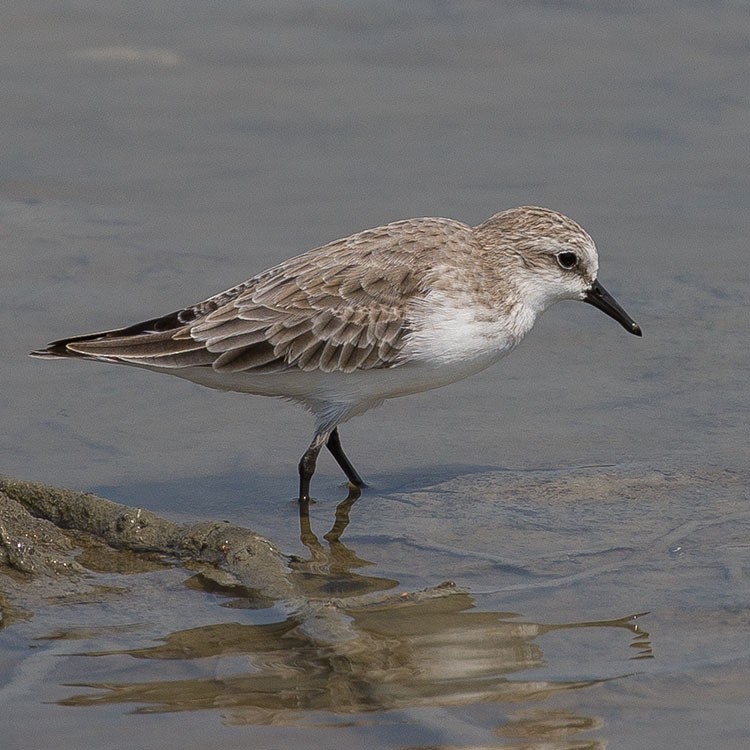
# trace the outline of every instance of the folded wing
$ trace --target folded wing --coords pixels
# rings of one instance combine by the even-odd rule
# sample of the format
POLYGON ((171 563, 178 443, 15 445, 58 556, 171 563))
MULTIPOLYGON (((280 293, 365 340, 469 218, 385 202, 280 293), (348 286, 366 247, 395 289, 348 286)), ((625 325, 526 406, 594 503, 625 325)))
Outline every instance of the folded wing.
MULTIPOLYGON (((223 372, 277 372, 292 369, 348 372, 397 366, 410 328, 409 314, 415 300, 425 295, 417 256, 432 249, 424 244, 424 227, 415 226, 420 220, 411 220, 369 230, 293 258, 233 288, 188 308, 123 329, 63 339, 34 354, 38 356, 76 356, 157 368, 211 367, 223 372)), ((435 247, 445 240, 442 231, 435 231, 435 247)))

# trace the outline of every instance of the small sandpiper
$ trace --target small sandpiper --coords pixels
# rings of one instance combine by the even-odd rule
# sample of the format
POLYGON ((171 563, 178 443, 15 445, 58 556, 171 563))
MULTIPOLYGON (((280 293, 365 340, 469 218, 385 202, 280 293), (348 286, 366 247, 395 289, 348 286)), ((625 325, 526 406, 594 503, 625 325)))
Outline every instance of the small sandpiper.
POLYGON ((524 206, 503 211, 474 227, 446 218, 407 219, 366 230, 298 255, 198 304, 128 327, 58 340, 31 354, 40 357, 70 357, 135 366, 173 375, 216 389, 278 397, 300 403, 316 416, 315 436, 299 462, 299 501, 307 501, 319 451, 325 444, 353 486, 364 487, 362 479, 342 449, 337 426, 389 399, 443 386, 479 372, 510 352, 531 329, 538 315, 554 303, 565 299, 584 301, 607 313, 631 333, 640 336, 641 329, 597 280, 598 258, 594 241, 576 222, 551 209, 524 206))

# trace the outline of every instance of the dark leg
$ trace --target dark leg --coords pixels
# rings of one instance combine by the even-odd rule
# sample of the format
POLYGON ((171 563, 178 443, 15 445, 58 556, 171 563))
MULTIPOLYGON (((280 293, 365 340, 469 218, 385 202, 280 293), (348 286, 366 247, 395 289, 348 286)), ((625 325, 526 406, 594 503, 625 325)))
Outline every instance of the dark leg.
POLYGON ((356 487, 361 488, 366 486, 364 482, 345 454, 342 448, 337 428, 334 428, 327 440, 326 445, 328 449, 340 467, 346 475, 350 483, 356 487))
POLYGON ((299 463, 298 467, 300 479, 299 490, 299 503, 310 502, 310 485, 311 479, 315 471, 317 458, 322 446, 322 442, 318 443, 315 439, 303 455, 299 463))

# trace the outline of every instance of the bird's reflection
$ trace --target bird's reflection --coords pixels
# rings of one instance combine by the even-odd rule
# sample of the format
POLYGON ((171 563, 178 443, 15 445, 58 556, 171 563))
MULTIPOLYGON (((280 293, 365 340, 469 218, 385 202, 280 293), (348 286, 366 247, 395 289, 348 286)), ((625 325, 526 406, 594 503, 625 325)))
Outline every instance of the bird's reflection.
MULTIPOLYGON (((211 666, 210 673, 183 678, 84 685, 104 692, 74 695, 60 702, 70 706, 134 703, 138 713, 223 709, 232 723, 263 724, 303 724, 310 711, 352 715, 393 710, 510 702, 543 701, 560 692, 586 688, 623 675, 581 680, 517 678, 513 676, 555 661, 555 653, 543 653, 538 636, 565 629, 610 629, 642 639, 644 635, 632 617, 609 621, 556 624, 521 623, 515 616, 474 611, 472 598, 462 592, 419 602, 399 597, 387 604, 351 612, 359 637, 338 643, 319 643, 305 633, 297 616, 272 624, 252 625, 225 623, 174 632, 159 645, 149 648, 93 653, 89 656, 126 656, 153 661, 182 660, 190 663, 190 671, 211 666)), ((577 717, 571 724, 589 727, 600 721, 595 717, 577 717)), ((613 637, 613 650, 627 645, 613 637)))
POLYGON ((359 557, 356 553, 340 540, 349 523, 349 514, 355 502, 360 498, 361 490, 349 484, 349 493, 346 499, 339 503, 335 510, 333 526, 322 537, 324 544, 313 530, 310 512, 310 501, 300 501, 299 508, 300 540, 310 553, 307 559, 295 555, 290 561, 290 568, 299 576, 303 577, 303 588, 309 596, 317 597, 327 596, 331 597, 352 596, 391 589, 399 585, 397 580, 361 575, 354 571, 372 565, 372 563, 359 557))
POLYGON ((313 565, 322 565, 321 570, 333 570, 342 569, 347 570, 371 564, 359 558, 341 542, 341 536, 350 523, 349 514, 354 504, 361 495, 361 491, 357 488, 350 486, 348 497, 336 507, 332 528, 322 536, 328 544, 329 550, 325 549, 312 529, 310 513, 310 500, 303 500, 299 504, 300 539, 311 554, 311 558, 309 562, 313 565))
MULTIPOLYGON (((60 702, 72 706, 132 703, 140 713, 223 709, 229 722, 250 724, 296 724, 313 712, 354 715, 383 711, 520 701, 543 701, 555 693, 585 688, 623 675, 598 675, 589 679, 532 679, 527 673, 555 662, 554 639, 540 644, 540 636, 556 631, 575 630, 601 644, 595 633, 608 629, 615 662, 631 644, 637 651, 635 659, 650 655, 649 635, 640 628, 640 615, 596 622, 548 623, 525 622, 516 614, 479 611, 471 595, 450 584, 414 593, 383 593, 398 581, 365 576, 356 571, 369 564, 340 541, 357 494, 353 493, 337 507, 334 523, 321 542, 311 527, 309 508, 300 506, 301 537, 310 557, 291 561, 295 574, 303 577, 310 600, 320 605, 317 613, 330 608, 347 621, 346 637, 330 637, 337 630, 315 630, 304 607, 280 622, 259 624, 223 623, 171 632, 158 646, 85 654, 186 664, 182 675, 165 681, 159 668, 154 670, 154 679, 143 681, 143 668, 137 670, 139 680, 84 685, 99 692, 74 695, 60 702)), ((537 725, 551 748, 564 748, 575 727, 597 726, 597 717, 547 717, 535 714, 521 723, 527 734, 537 725), (558 745, 548 733, 554 721, 567 723, 558 745)))

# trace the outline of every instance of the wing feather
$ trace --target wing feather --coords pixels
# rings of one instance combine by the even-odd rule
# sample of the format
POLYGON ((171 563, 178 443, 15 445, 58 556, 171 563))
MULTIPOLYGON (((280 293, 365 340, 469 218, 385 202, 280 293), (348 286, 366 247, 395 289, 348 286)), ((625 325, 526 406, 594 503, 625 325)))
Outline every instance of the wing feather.
POLYGON ((220 355, 214 366, 218 369, 230 368, 234 372, 273 366, 311 370, 351 372, 355 370, 398 366, 409 327, 408 317, 413 298, 426 292, 420 288, 420 277, 409 253, 394 253, 384 265, 381 256, 392 245, 385 243, 362 254, 354 243, 340 245, 339 254, 325 248, 287 262, 258 277, 257 282, 192 326, 191 336, 220 355), (248 351, 255 347, 262 349, 255 355, 248 351))
MULTIPOLYGON (((38 355, 95 357, 134 364, 170 368, 209 366, 224 372, 276 372, 291 369, 350 372, 360 369, 390 368, 403 364, 403 350, 413 326, 412 316, 440 272, 440 259, 476 248, 469 226, 446 219, 413 219, 368 230, 293 258, 205 301, 163 317, 126 328, 57 341, 38 355)), ((441 268, 456 268, 456 257, 441 268)))

